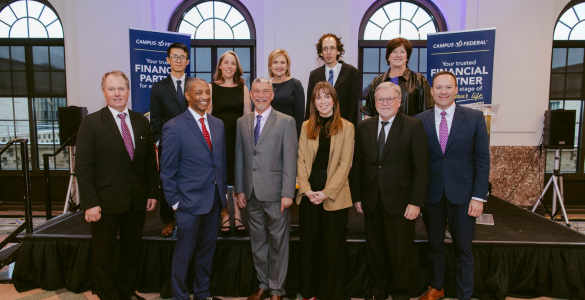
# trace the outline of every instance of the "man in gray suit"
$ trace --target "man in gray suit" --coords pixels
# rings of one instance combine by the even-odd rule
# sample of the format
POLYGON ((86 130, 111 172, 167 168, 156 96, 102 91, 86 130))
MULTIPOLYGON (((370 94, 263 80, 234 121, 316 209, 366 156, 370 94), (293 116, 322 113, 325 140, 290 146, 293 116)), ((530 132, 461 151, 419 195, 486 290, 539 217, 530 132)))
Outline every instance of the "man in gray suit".
POLYGON ((238 207, 243 208, 248 206, 251 243, 254 263, 260 286, 247 300, 262 300, 271 294, 271 300, 281 300, 285 294, 285 284, 289 253, 289 208, 292 204, 295 191, 298 143, 295 119, 272 109, 270 105, 274 95, 270 81, 265 78, 258 78, 253 81, 250 94, 255 106, 255 111, 238 119, 237 123, 234 191, 237 195, 238 207))

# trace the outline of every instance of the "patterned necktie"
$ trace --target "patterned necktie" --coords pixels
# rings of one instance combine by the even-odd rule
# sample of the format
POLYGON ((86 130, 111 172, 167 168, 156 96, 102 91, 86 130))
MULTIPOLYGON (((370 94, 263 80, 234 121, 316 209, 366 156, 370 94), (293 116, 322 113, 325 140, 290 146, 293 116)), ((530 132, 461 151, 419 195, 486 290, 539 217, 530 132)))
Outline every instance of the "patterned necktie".
POLYGON ((441 114, 442 118, 439 127, 439 140, 441 149, 443 154, 445 153, 449 133, 447 123, 446 116, 445 118, 446 112, 442 110, 441 114))
POLYGON ((209 133, 206 128, 205 123, 205 118, 200 118, 199 120, 201 124, 202 127, 202 131, 206 141, 212 153, 213 150, 211 141, 209 133))
POLYGON ((257 144, 260 134, 260 130, 262 115, 259 115, 255 118, 257 118, 257 122, 254 131, 254 137, 255 145, 257 144))
POLYGON ((134 147, 131 134, 130 133, 129 129, 125 121, 126 113, 121 113, 117 115, 121 120, 121 125, 122 137, 128 153, 132 162, 133 159, 134 153, 134 147))
POLYGON ((379 134, 378 141, 378 162, 381 163, 382 156, 385 145, 386 136, 385 131, 385 126, 390 122, 386 121, 383 121, 381 122, 382 126, 379 134))
POLYGON ((333 70, 329 70, 329 75, 328 82, 333 86, 334 71, 333 70))
POLYGON ((183 91, 181 85, 181 80, 177 80, 177 94, 179 102, 182 108, 184 104, 183 101, 183 91))

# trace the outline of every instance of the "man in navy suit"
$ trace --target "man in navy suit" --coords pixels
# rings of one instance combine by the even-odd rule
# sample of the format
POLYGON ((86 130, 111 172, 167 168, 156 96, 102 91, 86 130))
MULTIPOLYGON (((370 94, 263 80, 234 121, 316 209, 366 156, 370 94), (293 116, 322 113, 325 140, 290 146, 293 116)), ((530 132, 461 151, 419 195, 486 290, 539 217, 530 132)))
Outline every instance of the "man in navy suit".
POLYGON ((456 77, 452 72, 442 71, 434 75, 432 91, 436 106, 414 116, 423 121, 428 140, 429 154, 429 178, 424 216, 429 238, 430 278, 431 288, 419 299, 424 300, 435 300, 444 298, 443 286, 446 268, 444 246, 445 229, 447 221, 452 236, 455 255, 455 270, 457 297, 462 300, 470 299, 473 291, 474 271, 474 260, 472 250, 472 241, 475 235, 476 217, 480 216, 487 198, 490 162, 489 145, 487 129, 482 112, 457 105, 454 100, 458 92, 456 77))
POLYGON ((211 99, 210 88, 204 80, 198 78, 188 79, 185 85, 185 93, 189 106, 186 112, 169 121, 164 125, 162 139, 164 146, 161 157, 161 179, 166 200, 176 213, 178 237, 173 256, 171 287, 173 299, 189 299, 189 290, 186 284, 189 263, 195 259, 195 277, 193 285, 194 299, 217 299, 210 296, 209 288, 211 267, 217 241, 218 227, 221 210, 227 207, 226 195, 227 189, 225 134, 224 125, 222 121, 206 113, 211 99))

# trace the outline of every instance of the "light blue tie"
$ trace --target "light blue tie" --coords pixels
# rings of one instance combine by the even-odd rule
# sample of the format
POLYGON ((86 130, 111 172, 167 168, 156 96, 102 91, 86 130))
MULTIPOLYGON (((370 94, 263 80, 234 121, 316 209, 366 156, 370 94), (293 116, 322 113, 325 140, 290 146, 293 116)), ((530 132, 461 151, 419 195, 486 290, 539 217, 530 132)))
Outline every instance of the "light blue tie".
POLYGON ((329 70, 329 76, 328 81, 333 87, 334 72, 333 70, 329 70))
POLYGON ((262 115, 258 115, 257 118, 257 122, 254 131, 254 135, 255 145, 257 144, 260 134, 260 130, 262 115))

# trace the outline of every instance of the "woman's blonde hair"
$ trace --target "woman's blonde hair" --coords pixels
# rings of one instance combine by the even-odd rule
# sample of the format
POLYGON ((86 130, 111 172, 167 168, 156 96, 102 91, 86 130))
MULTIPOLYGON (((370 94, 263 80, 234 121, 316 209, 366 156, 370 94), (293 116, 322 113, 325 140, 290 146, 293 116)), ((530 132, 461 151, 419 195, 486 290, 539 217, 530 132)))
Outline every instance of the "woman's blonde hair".
POLYGON ((280 49, 274 49, 270 54, 268 58, 268 71, 270 78, 274 77, 274 74, 271 69, 271 66, 276 59, 277 57, 282 56, 280 55, 285 56, 285 57, 287 61, 287 70, 285 75, 290 78, 290 73, 291 61, 290 57, 286 50, 280 49))

